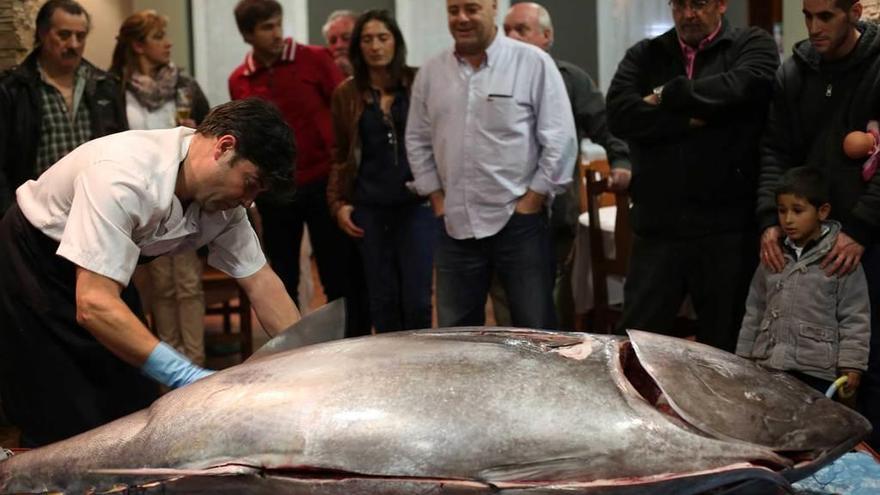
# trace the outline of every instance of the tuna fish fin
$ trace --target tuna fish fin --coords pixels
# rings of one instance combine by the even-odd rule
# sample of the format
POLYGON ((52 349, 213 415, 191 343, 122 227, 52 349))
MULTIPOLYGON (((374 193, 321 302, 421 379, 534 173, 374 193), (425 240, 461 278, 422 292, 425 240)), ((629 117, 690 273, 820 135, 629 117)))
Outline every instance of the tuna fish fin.
POLYGON ((289 350, 310 345, 344 338, 346 323, 346 312, 344 298, 339 298, 327 304, 315 311, 305 316, 284 331, 280 333, 254 353, 247 361, 251 361, 289 350))

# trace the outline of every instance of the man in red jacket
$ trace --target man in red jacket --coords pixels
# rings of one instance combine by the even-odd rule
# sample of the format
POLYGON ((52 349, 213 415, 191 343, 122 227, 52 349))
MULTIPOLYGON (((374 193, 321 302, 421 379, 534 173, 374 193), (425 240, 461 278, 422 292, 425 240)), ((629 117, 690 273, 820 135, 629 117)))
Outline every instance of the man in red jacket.
MULTIPOLYGON (((299 251, 304 227, 307 223, 322 285, 329 301, 345 295, 350 300, 364 298, 352 289, 351 278, 362 271, 361 267, 353 265, 354 246, 331 219, 326 200, 326 188, 334 139, 331 118, 331 94, 344 77, 324 47, 304 45, 282 35, 282 6, 275 0, 241 0, 234 9, 237 26, 244 39, 253 49, 229 77, 229 89, 232 100, 257 97, 275 103, 294 132, 298 153, 295 176, 297 191, 293 198, 267 198, 256 201, 262 221, 264 247, 274 269, 281 278, 292 298, 306 308, 309 303, 296 300, 299 277, 299 251)), ((356 331, 352 325, 369 330, 369 325, 349 318, 349 332, 356 331)), ((362 319, 355 313, 356 320, 362 319)))

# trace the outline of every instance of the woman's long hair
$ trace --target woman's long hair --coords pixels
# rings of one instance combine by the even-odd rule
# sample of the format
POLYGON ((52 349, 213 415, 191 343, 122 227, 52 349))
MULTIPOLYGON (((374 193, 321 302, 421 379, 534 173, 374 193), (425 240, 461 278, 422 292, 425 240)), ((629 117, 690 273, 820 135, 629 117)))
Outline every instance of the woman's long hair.
POLYGON ((155 10, 143 10, 132 15, 125 19, 116 38, 117 42, 113 54, 110 72, 116 74, 121 80, 123 93, 127 86, 133 72, 138 70, 138 55, 134 50, 133 46, 135 42, 144 42, 149 34, 157 29, 164 29, 167 24, 167 18, 158 14, 155 10))
POLYGON ((362 32, 367 22, 375 20, 382 22, 393 35, 395 42, 395 53, 387 69, 391 77, 391 85, 396 86, 401 85, 403 77, 407 71, 406 60, 406 45, 401 31, 393 16, 386 10, 369 10, 358 17, 352 32, 349 48, 349 56, 353 69, 353 77, 358 88, 362 90, 370 89, 370 82, 369 67, 365 59, 361 46, 362 32))

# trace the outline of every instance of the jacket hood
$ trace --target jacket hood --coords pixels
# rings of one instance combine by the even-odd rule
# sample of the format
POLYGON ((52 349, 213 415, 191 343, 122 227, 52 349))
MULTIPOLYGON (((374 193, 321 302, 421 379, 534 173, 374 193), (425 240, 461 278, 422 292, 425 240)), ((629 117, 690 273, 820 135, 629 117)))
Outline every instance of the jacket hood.
POLYGON ((795 264, 799 264, 808 265, 820 261, 832 248, 841 229, 841 224, 835 220, 826 220, 821 225, 826 226, 830 229, 820 239, 817 245, 805 253, 795 264))
POLYGON ((798 42, 793 49, 793 57, 818 72, 820 65, 833 70, 846 70, 852 67, 862 65, 867 59, 875 57, 880 53, 880 29, 877 24, 861 21, 855 27, 862 33, 853 53, 842 61, 822 64, 821 57, 815 49, 809 39, 798 42))

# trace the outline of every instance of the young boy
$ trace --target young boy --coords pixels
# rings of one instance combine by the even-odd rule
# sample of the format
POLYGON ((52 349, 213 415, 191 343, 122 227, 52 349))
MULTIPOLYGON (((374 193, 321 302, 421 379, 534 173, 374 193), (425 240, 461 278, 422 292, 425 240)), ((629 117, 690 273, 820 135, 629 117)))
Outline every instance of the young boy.
POLYGON ((840 228, 840 223, 828 219, 830 210, 828 185, 819 169, 807 167, 789 169, 776 191, 779 225, 786 234, 783 249, 787 263, 781 273, 773 273, 761 264, 753 277, 736 351, 738 355, 754 360, 767 368, 786 371, 823 393, 840 374, 849 377, 843 390, 848 394, 857 390, 862 372, 867 368, 870 334, 870 310, 866 279, 861 266, 848 275, 828 277, 819 264, 832 247, 840 228))

